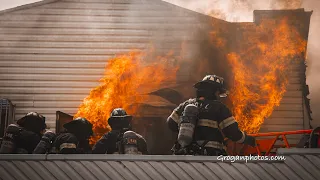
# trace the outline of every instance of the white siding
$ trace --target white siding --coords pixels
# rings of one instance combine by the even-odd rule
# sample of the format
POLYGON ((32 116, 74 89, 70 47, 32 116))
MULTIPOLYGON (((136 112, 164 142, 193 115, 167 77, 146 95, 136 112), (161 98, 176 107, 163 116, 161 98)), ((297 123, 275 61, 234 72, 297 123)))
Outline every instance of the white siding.
MULTIPOLYGON (((148 46, 150 42, 162 51, 179 48, 182 40, 194 40, 185 30, 186 27, 193 27, 200 23, 196 17, 182 11, 175 11, 159 1, 140 0, 126 1, 122 0, 116 1, 76 1, 62 0, 50 3, 31 6, 16 11, 4 12, 0 17, 0 95, 12 100, 17 107, 16 118, 20 118, 29 111, 36 111, 43 114, 47 117, 49 127, 55 128, 55 111, 59 110, 73 115, 82 101, 88 94, 90 90, 98 85, 98 80, 102 77, 107 59, 112 57, 116 54, 128 52, 134 49, 142 49, 148 46)), ((159 104, 159 97, 157 102, 149 102, 159 104)))
MULTIPOLYGON (((59 110, 73 115, 82 101, 88 94, 90 89, 98 85, 98 80, 102 77, 107 59, 112 57, 116 54, 127 52, 133 49, 144 49, 151 41, 159 50, 179 49, 183 40, 197 45, 197 41, 188 30, 206 26, 198 17, 199 15, 184 9, 175 7, 163 2, 154 0, 61 0, 59 1, 50 1, 27 6, 3 12, 0 16, 0 96, 11 99, 17 107, 16 118, 20 118, 29 111, 36 111, 43 114, 47 117, 49 127, 55 128, 55 111, 59 110)), ((301 66, 297 65, 292 74, 289 85, 281 104, 265 122, 261 131, 278 131, 303 129, 305 116, 304 111, 301 74, 305 73, 301 70, 301 66)), ((160 98, 154 98, 165 104, 169 103, 160 98)), ((157 105, 161 102, 152 102, 157 105)))

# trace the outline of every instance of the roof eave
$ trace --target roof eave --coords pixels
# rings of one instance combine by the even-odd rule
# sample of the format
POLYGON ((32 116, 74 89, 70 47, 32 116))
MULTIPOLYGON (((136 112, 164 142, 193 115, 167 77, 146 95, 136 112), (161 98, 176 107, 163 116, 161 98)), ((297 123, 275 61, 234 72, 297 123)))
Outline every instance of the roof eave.
MULTIPOLYGON (((31 154, 26 155, 22 154, 1 154, 0 157, 1 160, 8 160, 13 161, 11 160, 34 161, 91 161, 132 161, 130 162, 139 161, 153 161, 158 162, 162 161, 171 162, 198 162, 202 163, 205 162, 209 162, 213 163, 222 162, 221 156, 192 156, 186 155, 188 156, 180 155, 134 155, 126 154, 128 155, 118 154, 45 154, 47 155, 31 154)), ((281 163, 285 160, 270 160, 268 161, 248 159, 247 161, 244 159, 239 159, 236 163, 249 163, 247 162, 253 163, 260 162, 277 163, 281 163)), ((226 159, 222 161, 229 164, 233 159, 228 160, 226 159)))
POLYGON ((38 2, 37 2, 23 5, 8 9, 7 9, 0 11, 0 15, 1 15, 12 12, 16 11, 30 8, 43 5, 46 4, 47 4, 51 3, 56 2, 61 0, 43 0, 38 2))

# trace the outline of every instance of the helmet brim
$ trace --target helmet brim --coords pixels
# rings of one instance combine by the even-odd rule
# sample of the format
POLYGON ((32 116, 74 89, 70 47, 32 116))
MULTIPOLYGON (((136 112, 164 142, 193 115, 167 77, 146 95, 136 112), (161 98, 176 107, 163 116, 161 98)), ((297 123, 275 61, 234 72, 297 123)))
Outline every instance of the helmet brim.
POLYGON ((69 122, 64 124, 63 127, 67 129, 71 128, 75 126, 80 126, 83 124, 81 122, 76 120, 73 120, 69 122))
POLYGON ((130 115, 126 115, 122 116, 113 116, 109 117, 109 119, 114 118, 114 119, 121 118, 132 118, 134 116, 130 115))
POLYGON ((204 86, 207 86, 218 87, 216 83, 213 83, 213 82, 209 80, 204 80, 206 81, 201 81, 196 83, 196 84, 193 85, 194 88, 198 89, 204 86))
POLYGON ((108 123, 110 126, 112 128, 116 126, 116 124, 122 124, 124 126, 129 125, 131 123, 133 116, 131 115, 126 115, 122 116, 113 116, 108 119, 108 123), (120 119, 122 119, 126 121, 119 122, 120 119))
POLYGON ((66 129, 71 129, 75 127, 79 127, 77 128, 81 129, 85 128, 89 130, 89 134, 92 135, 93 135, 92 127, 91 129, 85 124, 81 121, 77 120, 73 120, 69 122, 64 124, 63 127, 66 129))
POLYGON ((41 123, 45 124, 45 120, 43 118, 36 116, 25 116, 23 117, 18 120, 17 121, 16 123, 21 126, 23 126, 29 123, 32 124, 37 123, 41 123))
POLYGON ((201 81, 196 83, 196 84, 193 85, 194 88, 198 89, 202 89, 202 88, 204 89, 209 87, 210 88, 215 89, 215 88, 220 91, 220 94, 226 94, 227 92, 227 90, 225 88, 221 87, 221 85, 211 81, 212 80, 204 80, 206 81, 201 81))
POLYGON ((17 121, 16 123, 20 126, 24 126, 25 122, 26 124, 27 118, 25 115, 24 117, 23 117, 18 120, 17 121))

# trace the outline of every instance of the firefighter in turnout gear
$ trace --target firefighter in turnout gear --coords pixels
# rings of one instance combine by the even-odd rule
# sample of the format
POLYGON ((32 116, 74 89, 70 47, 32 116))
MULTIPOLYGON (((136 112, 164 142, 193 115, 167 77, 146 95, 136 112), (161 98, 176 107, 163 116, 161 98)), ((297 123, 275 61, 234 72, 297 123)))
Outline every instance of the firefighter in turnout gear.
POLYGON ((55 140, 54 145, 54 146, 56 153, 61 154, 86 154, 91 153, 91 148, 89 142, 90 137, 93 135, 92 125, 87 119, 80 117, 79 117, 65 124, 64 125, 65 131, 58 135, 55 140))
POLYGON ((145 140, 142 136, 135 132, 131 130, 131 124, 132 116, 127 114, 126 111, 121 108, 117 108, 112 111, 108 122, 112 130, 109 132, 103 135, 93 148, 92 153, 97 154, 148 154, 147 149, 147 145, 145 140))
POLYGON ((224 136, 236 142, 255 146, 255 139, 252 137, 247 135, 238 128, 238 124, 233 117, 231 111, 218 99, 221 97, 226 97, 227 93, 226 89, 223 87, 224 79, 215 75, 208 75, 203 78, 204 79, 193 86, 196 90, 197 98, 187 100, 174 109, 172 113, 167 120, 167 124, 171 130, 178 133, 178 139, 172 150, 175 155, 206 155, 211 156, 226 155, 226 152, 224 142, 224 136))
POLYGON ((0 150, 0 154, 29 154, 33 153, 34 150, 40 141, 43 133, 45 131, 46 127, 45 121, 45 117, 44 117, 36 112, 31 112, 17 121, 17 124, 10 124, 7 128, 4 135, 0 150))

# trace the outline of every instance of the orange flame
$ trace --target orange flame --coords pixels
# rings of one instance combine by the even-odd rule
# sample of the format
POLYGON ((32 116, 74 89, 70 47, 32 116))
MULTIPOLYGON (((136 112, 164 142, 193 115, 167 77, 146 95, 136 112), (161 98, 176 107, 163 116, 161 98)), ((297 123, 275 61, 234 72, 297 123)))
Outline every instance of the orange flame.
POLYGON ((93 125, 93 129, 96 135, 95 137, 91 139, 91 144, 96 142, 102 135, 110 130, 108 123, 108 119, 112 110, 119 107, 125 109, 130 114, 137 115, 139 106, 137 104, 145 103, 147 96, 141 95, 160 87, 162 83, 169 81, 175 81, 178 68, 171 64, 170 57, 172 60, 172 53, 162 57, 155 57, 155 60, 147 64, 147 60, 152 59, 152 55, 138 51, 135 51, 124 55, 119 55, 112 59, 108 60, 104 76, 100 81, 100 85, 92 90, 88 96, 84 99, 77 112, 75 117, 86 117, 93 125), (134 102, 137 106, 133 106, 134 102))
POLYGON ((306 47, 306 41, 302 38, 294 27, 290 25, 288 20, 285 18, 278 22, 274 20, 263 20, 260 25, 256 26, 254 30, 246 30, 241 33, 245 41, 239 53, 232 52, 227 55, 228 61, 230 62, 234 76, 234 83, 230 95, 233 106, 233 113, 239 124, 240 128, 248 133, 254 133, 258 132, 264 120, 271 115, 275 107, 280 105, 280 102, 286 90, 290 77, 290 72, 293 66, 298 63, 297 61, 305 51, 306 47))

